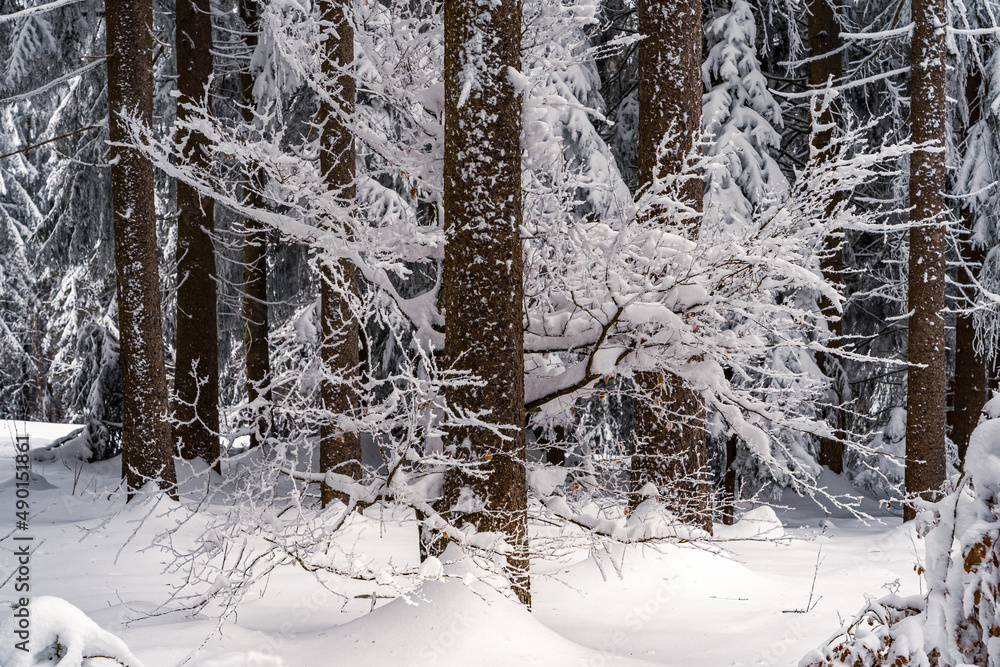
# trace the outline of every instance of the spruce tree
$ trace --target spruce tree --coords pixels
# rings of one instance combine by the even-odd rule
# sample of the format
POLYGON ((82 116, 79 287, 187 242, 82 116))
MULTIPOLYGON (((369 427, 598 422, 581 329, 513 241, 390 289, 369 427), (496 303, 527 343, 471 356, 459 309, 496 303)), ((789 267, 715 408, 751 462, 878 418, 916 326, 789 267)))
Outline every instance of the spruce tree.
POLYGON ((152 122, 152 7, 150 0, 108 0, 106 4, 108 85, 112 203, 114 212, 116 273, 123 399, 122 410, 122 472, 130 496, 148 480, 157 480, 163 489, 174 489, 176 479, 166 421, 167 397, 156 241, 153 171, 151 163, 140 151, 127 145, 126 121, 130 116, 149 126, 152 122))
MULTIPOLYGON (((701 133, 702 99, 701 71, 702 51, 702 10, 700 0, 639 0, 639 32, 645 37, 639 44, 638 102, 639 106, 638 187, 649 186, 660 173, 681 173, 701 133), (669 139, 663 152, 661 148, 665 138, 669 139)), ((711 531, 711 490, 707 475, 707 458, 704 423, 705 409, 700 397, 677 376, 651 370, 637 373, 635 377, 641 396, 635 403, 635 451, 632 462, 634 501, 638 501, 640 492, 652 483, 661 493, 671 494, 664 500, 683 519, 711 531)), ((700 210, 702 206, 702 183, 690 178, 683 186, 681 198, 692 209, 700 210)), ((686 231, 689 238, 697 238, 698 227, 692 223, 686 231)))
MULTIPOLYGON (((908 495, 931 496, 945 480, 945 376, 945 236, 946 208, 944 199, 945 185, 945 41, 942 26, 948 22, 943 0, 914 0, 912 7, 913 30, 910 61, 911 72, 910 117, 911 140, 917 147, 910 159, 910 213, 908 293, 908 359, 910 363, 908 374, 905 489, 908 495)), ((906 505, 904 520, 915 518, 916 512, 912 505, 906 505)))
MULTIPOLYGON (((321 352, 324 368, 321 395, 328 417, 321 427, 320 472, 334 471, 359 479, 361 455, 359 434, 332 421, 338 416, 352 416, 359 406, 356 390, 359 368, 359 324, 346 301, 357 289, 356 269, 348 260, 340 260, 336 268, 325 259, 321 271, 321 352)), ((325 0, 322 4, 323 19, 332 29, 325 42, 324 73, 336 82, 339 95, 337 107, 324 101, 320 111, 323 124, 320 158, 321 170, 343 216, 350 215, 356 193, 354 137, 347 123, 355 108, 355 80, 350 70, 354 60, 354 36, 344 0, 325 0)), ((335 233, 346 235, 350 233, 346 219, 332 220, 335 233)), ((321 491, 322 503, 325 507, 335 496, 333 489, 324 484, 321 491)))
MULTIPOLYGON (((982 409, 988 398, 986 355, 977 343, 974 313, 968 310, 977 302, 977 269, 983 265, 987 254, 985 240, 975 236, 977 217, 974 201, 962 201, 961 212, 963 227, 959 245, 962 263, 957 272, 960 302, 955 324, 955 359, 953 408, 949 414, 951 440, 955 443, 960 462, 964 460, 971 436, 978 423, 982 409)), ((974 63, 969 65, 965 80, 965 100, 968 116, 963 128, 963 147, 967 156, 976 155, 975 145, 977 137, 973 132, 982 129, 982 77, 974 63)))
MULTIPOLYGON (((269 434, 271 424, 269 407, 272 401, 270 352, 268 342, 269 324, 267 255, 268 237, 265 227, 251 217, 245 217, 244 222, 244 302, 245 335, 244 339, 247 401, 251 408, 254 424, 250 437, 251 447, 256 447, 269 434)), ((239 0, 239 11, 244 26, 247 49, 252 54, 257 45, 258 3, 254 0, 239 0)), ((254 78, 248 66, 241 71, 240 81, 241 95, 241 112, 244 123, 249 127, 254 126, 254 78)), ((247 189, 247 204, 255 208, 263 208, 263 203, 258 193, 259 183, 251 183, 247 189)), ((257 171, 249 170, 242 175, 249 183, 263 177, 257 171)))
MULTIPOLYGON (((216 263, 213 235, 214 223, 214 201, 209 197, 202 198, 192 186, 180 179, 176 183, 178 217, 177 234, 176 353, 174 380, 176 426, 174 434, 180 456, 189 459, 199 457, 220 469, 219 420, 219 380, 216 263)), ((206 98, 213 71, 212 56, 212 14, 208 0, 176 0, 176 41, 179 102, 177 106, 177 119, 184 123, 190 116, 188 105, 206 98)), ((186 131, 179 138, 183 148, 183 159, 200 168, 208 168, 207 139, 198 131, 186 131)))
MULTIPOLYGON (((843 77, 843 56, 840 52, 842 44, 838 19, 829 0, 813 0, 809 3, 808 40, 810 58, 808 66, 809 85, 817 94, 812 103, 812 148, 825 160, 836 158, 831 145, 836 125, 834 101, 821 92, 825 87, 838 85, 843 77)), ((843 374, 838 360, 829 354, 819 354, 816 361, 831 380, 829 419, 837 436, 841 436, 844 428, 844 414, 839 408, 845 398, 845 389, 838 380, 843 374)), ((832 284, 840 283, 843 267, 842 238, 838 235, 831 235, 827 239, 821 259, 821 267, 825 279, 832 284)), ((838 475, 844 471, 843 444, 836 438, 820 438, 819 463, 838 475)), ((821 298, 820 307, 828 323, 835 345, 843 333, 841 318, 834 305, 827 298, 821 298)), ((831 212, 838 204, 836 198, 829 203, 831 212)))
POLYGON ((521 0, 503 0, 487 5, 460 0, 444 1, 445 75, 444 218, 446 237, 441 299, 445 320, 444 366, 469 372, 481 382, 453 387, 445 392, 450 409, 467 413, 487 412, 481 419, 490 424, 449 428, 444 447, 477 468, 473 475, 458 468, 448 471, 445 504, 454 523, 472 523, 479 532, 496 532, 511 549, 506 555, 508 576, 520 602, 530 606, 530 584, 528 568, 523 325, 523 259, 519 232, 522 220, 521 183, 521 102, 513 87, 510 70, 520 70, 521 0))
MULTIPOLYGON (((706 90, 703 100, 703 126, 707 143, 705 147, 704 200, 705 218, 699 235, 704 243, 746 242, 789 193, 789 184, 773 155, 780 147, 781 137, 776 128, 782 125, 781 109, 768 88, 757 54, 757 25, 750 4, 744 0, 734 0, 731 6, 706 24, 707 54, 702 68, 706 90)), ((765 401, 775 402, 774 388, 786 389, 788 379, 780 376, 787 366, 801 367, 804 360, 775 344, 759 374, 751 378, 736 376, 729 368, 726 381, 754 388, 765 401)), ((725 448, 723 489, 725 501, 723 523, 733 523, 737 489, 738 467, 746 462, 746 449, 735 434, 729 433, 717 449, 725 448)), ((781 436, 789 440, 802 439, 802 435, 783 430, 781 436)), ((745 322, 731 321, 728 326, 741 327, 745 322)))

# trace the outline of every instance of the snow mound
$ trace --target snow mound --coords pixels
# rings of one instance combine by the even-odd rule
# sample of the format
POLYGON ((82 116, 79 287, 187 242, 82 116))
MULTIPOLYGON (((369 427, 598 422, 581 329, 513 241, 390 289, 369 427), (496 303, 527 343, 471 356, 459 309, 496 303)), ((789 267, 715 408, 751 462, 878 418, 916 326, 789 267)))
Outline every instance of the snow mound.
POLYGON ((964 466, 965 471, 970 477, 974 487, 985 489, 988 485, 1000 490, 1000 419, 989 419, 980 424, 971 435, 964 466))
POLYGON ((995 419, 1000 418, 1000 394, 998 394, 984 404, 982 411, 983 416, 988 419, 995 419))
POLYGON ((84 613, 68 602, 58 597, 41 596, 32 598, 28 607, 15 609, 5 608, 0 621, 0 666, 9 667, 97 667, 98 658, 109 658, 126 667, 143 667, 142 663, 130 652, 123 641, 100 627, 84 613))
POLYGON ((443 572, 443 565, 437 557, 429 555, 421 565, 419 571, 419 578, 436 580, 441 579, 443 572))
MULTIPOLYGON (((337 656, 337 663, 345 665, 434 665, 438 667, 467 667, 470 663, 478 666, 543 665, 551 667, 593 664, 637 667, 648 663, 609 654, 575 644, 543 625, 524 607, 491 591, 473 590, 459 579, 450 578, 440 581, 425 581, 419 598, 398 599, 317 639, 316 655, 337 656)), ((295 663, 291 656, 286 656, 290 663, 295 663)))
MULTIPOLYGON (((42 475, 33 471, 29 471, 29 475, 28 484, 30 489, 35 490, 46 490, 58 488, 57 486, 51 483, 42 475)), ((11 477, 5 481, 0 483, 0 492, 9 489, 15 489, 17 481, 15 477, 11 477)))
POLYGON ((771 506, 764 505, 744 513, 738 522, 731 526, 719 525, 714 526, 715 536, 721 539, 775 539, 784 537, 785 533, 784 527, 771 506))

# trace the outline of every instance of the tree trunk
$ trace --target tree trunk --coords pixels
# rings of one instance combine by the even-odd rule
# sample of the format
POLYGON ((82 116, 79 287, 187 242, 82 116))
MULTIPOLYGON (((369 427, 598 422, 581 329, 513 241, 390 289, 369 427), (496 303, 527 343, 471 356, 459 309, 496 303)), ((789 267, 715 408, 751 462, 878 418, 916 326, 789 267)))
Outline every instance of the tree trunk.
MULTIPOLYGON (((843 77, 843 57, 838 51, 842 45, 839 35, 840 26, 828 0, 811 0, 808 27, 810 56, 817 59, 809 61, 809 84, 816 91, 832 83, 836 85, 843 77)), ((839 360, 830 354, 818 353, 817 363, 830 380, 832 385, 828 418, 835 434, 835 438, 820 438, 820 464, 837 474, 843 473, 843 450, 842 437, 845 417, 840 409, 845 397, 839 383, 841 372, 839 360)), ((833 104, 814 117, 818 126, 813 129, 812 144, 823 161, 835 158, 831 150, 835 120, 833 104)), ((833 284, 840 282, 843 268, 842 239, 830 235, 826 240, 820 267, 827 282, 833 284)), ((832 302, 823 296, 820 301, 821 311, 829 324, 833 340, 830 347, 837 347, 843 333, 840 315, 832 302)), ((839 196, 830 203, 828 211, 832 212, 839 202, 839 196)), ((825 101, 820 94, 813 104, 822 105, 825 101)))
MULTIPOLYGON (((972 313, 959 313, 956 318, 956 341, 953 410, 949 413, 951 421, 951 438, 957 447, 960 461, 964 462, 969 440, 988 397, 986 363, 985 356, 977 353, 975 345, 975 328, 972 313)), ((964 266, 959 269, 957 279, 960 295, 965 301, 964 307, 974 302, 976 296, 974 266, 982 266, 986 256, 986 248, 978 245, 974 246, 971 239, 964 239, 960 246, 964 266)), ((965 130, 966 139, 970 129, 981 120, 981 102, 980 89, 982 81, 978 66, 970 65, 967 73, 965 93, 969 114, 965 130)), ((971 234, 975 220, 974 212, 965 204, 961 210, 967 233, 971 234)))
POLYGON ((555 466, 565 466, 567 442, 565 426, 558 425, 553 428, 554 432, 556 443, 545 447, 546 463, 555 466))
MULTIPOLYGON (((355 104, 355 82, 350 70, 354 60, 353 30, 344 13, 346 4, 340 0, 324 0, 322 5, 323 19, 332 26, 333 32, 325 42, 324 73, 335 78, 340 91, 339 110, 323 103, 320 115, 324 123, 320 157, 327 184, 345 211, 353 206, 355 195, 355 146, 352 132, 342 120, 353 113, 355 104)), ((338 268, 324 262, 321 271, 321 354, 325 373, 321 391, 324 407, 332 415, 353 415, 359 404, 354 382, 359 375, 359 323, 352 314, 342 292, 333 287, 340 280, 343 292, 352 293, 357 289, 356 269, 350 262, 340 260, 338 268)), ((334 471, 360 480, 361 451, 359 434, 354 431, 345 431, 329 420, 321 427, 320 472, 334 471)), ((324 507, 338 496, 324 483, 321 488, 321 502, 324 507)))
POLYGON ((130 498, 147 480, 155 480, 172 494, 176 494, 176 478, 166 420, 167 397, 158 272, 153 170, 151 163, 136 149, 116 145, 127 140, 123 115, 133 115, 148 126, 152 124, 152 4, 147 0, 108 0, 106 6, 108 65, 108 87, 111 173, 122 384, 122 472, 130 498))
MULTIPOLYGON (((651 184, 656 173, 680 172, 701 133, 702 83, 701 76, 702 32, 701 0, 639 0, 639 32, 645 36, 638 48, 639 73, 638 92, 640 116, 638 156, 640 188, 651 184), (677 136, 667 146, 668 153, 662 157, 657 154, 659 144, 670 132, 677 136)), ((665 501, 684 521, 712 531, 712 500, 707 468, 706 435, 704 425, 705 410, 700 397, 677 376, 648 371, 635 374, 640 396, 653 397, 651 401, 639 399, 635 404, 635 452, 632 461, 633 505, 641 500, 639 492, 649 483, 654 484, 665 501)), ((702 185, 700 180, 692 179, 685 184, 682 196, 689 205, 698 210, 702 208, 702 185)), ((697 224, 686 230, 690 238, 697 238, 697 224)))
MULTIPOLYGON (((245 218, 244 259, 244 298, 246 379, 247 398, 255 424, 250 436, 251 447, 256 447, 269 434, 271 426, 270 408, 273 398, 271 388, 271 371, 268 342, 269 322, 267 284, 267 234, 264 226, 251 218, 245 218)), ((258 17, 257 4, 254 0, 240 0, 239 9, 246 31, 246 43, 251 54, 257 43, 258 17)), ((254 122, 253 105, 254 78, 248 68, 241 73, 242 115, 245 123, 249 126, 254 122)), ((252 182, 261 179, 260 175, 251 171, 244 175, 249 184, 247 202, 250 206, 261 208, 263 203, 256 189, 263 184, 252 182)))
MULTIPOLYGON (((945 202, 945 88, 944 31, 935 27, 947 22, 943 0, 912 0, 914 28, 911 45, 911 139, 916 146, 931 142, 931 148, 914 151, 910 161, 910 198, 911 214, 908 304, 910 314, 908 332, 908 358, 911 365, 908 374, 905 489, 907 494, 931 498, 945 480, 945 407, 946 387, 944 310, 945 306, 945 202)), ((915 509, 907 504, 903 520, 915 518, 915 509)))
MULTIPOLYGON (((957 446, 959 459, 964 462, 971 434, 978 424, 979 417, 988 398, 986 358, 975 351, 975 329, 972 313, 959 313, 956 319, 956 347, 953 409, 951 413, 951 439, 957 446)), ((971 247, 968 241, 961 244, 963 262, 981 265, 986 255, 985 248, 971 247)), ((970 301, 976 296, 972 282, 972 269, 963 268, 959 270, 960 293, 970 301)), ((968 221, 968 212, 964 216, 968 221)))
POLYGON ((447 237, 442 284, 442 304, 446 315, 444 367, 470 371, 486 383, 481 387, 455 387, 445 393, 450 407, 471 411, 489 410, 488 421, 507 427, 504 439, 485 428, 452 428, 445 436, 445 446, 478 464, 482 476, 465 475, 453 468, 446 477, 445 504, 452 508, 461 491, 463 505, 478 504, 482 510, 449 514, 456 523, 471 522, 481 532, 500 532, 514 551, 507 557, 508 577, 521 603, 531 605, 527 533, 523 326, 523 260, 519 228, 522 220, 520 139, 522 107, 509 79, 509 68, 520 70, 521 0, 498 0, 490 4, 456 0, 445 0, 445 125, 444 220, 447 237))
POLYGON ((738 501, 737 492, 737 472, 735 466, 737 452, 738 438, 734 433, 728 437, 726 443, 726 463, 724 477, 724 492, 723 521, 723 525, 733 525, 735 520, 735 506, 738 501))
MULTIPOLYGON (((174 435, 180 455, 187 459, 200 458, 213 465, 221 473, 219 434, 219 396, 217 298, 215 252, 212 234, 214 227, 214 201, 210 198, 202 198, 193 187, 177 179, 177 206, 179 211, 177 235, 177 321, 174 387, 176 400, 174 435)), ((206 0, 176 0, 176 43, 179 98, 177 108, 178 121, 183 121, 191 115, 184 105, 204 100, 212 73, 212 28, 210 3, 206 0)), ((187 162, 200 168, 209 168, 206 139, 200 132, 183 132, 181 137, 187 162)))

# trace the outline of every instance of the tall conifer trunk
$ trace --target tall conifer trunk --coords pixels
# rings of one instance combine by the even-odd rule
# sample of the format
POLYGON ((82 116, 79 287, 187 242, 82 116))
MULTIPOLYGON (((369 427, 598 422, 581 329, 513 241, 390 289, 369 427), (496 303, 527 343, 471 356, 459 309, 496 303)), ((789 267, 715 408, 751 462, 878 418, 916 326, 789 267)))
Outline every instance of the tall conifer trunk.
MULTIPOLYGON (((945 480, 945 412, 946 390, 945 346, 945 238, 943 224, 945 220, 945 96, 944 29, 947 19, 943 0, 913 0, 911 9, 914 26, 911 47, 911 107, 910 111, 911 139, 915 145, 931 144, 914 152, 910 161, 910 197, 911 215, 908 299, 909 318, 908 335, 908 358, 911 365, 908 374, 905 489, 907 493, 930 497, 945 480)), ((904 520, 915 518, 915 509, 908 505, 904 512, 904 520)))
MULTIPOLYGON (((840 27, 829 0, 811 0, 808 33, 810 54, 809 71, 809 84, 814 89, 821 89, 829 84, 837 85, 843 77, 843 61, 841 52, 840 27)), ((840 407, 845 397, 838 383, 839 362, 834 356, 820 353, 817 360, 821 368, 833 382, 830 418, 836 438, 820 438, 820 464, 839 474, 843 472, 843 445, 839 438, 843 435, 844 417, 840 407)), ((833 159, 831 144, 833 138, 834 104, 830 105, 815 118, 818 125, 812 132, 812 144, 823 160, 833 159)), ((843 268, 842 239, 830 235, 826 240, 821 266, 826 281, 834 284, 840 282, 843 268)), ((841 320, 834 304, 824 297, 820 302, 820 308, 830 325, 834 348, 843 333, 841 320)), ((830 202, 830 212, 839 203, 839 197, 830 202)), ((822 105, 825 101, 821 95, 814 104, 822 105)))
MULTIPOLYGON (((325 42, 324 72, 329 76, 335 76, 339 89, 339 110, 324 104, 321 109, 321 120, 324 129, 321 144, 321 167, 330 190, 338 193, 340 204, 345 210, 353 207, 355 194, 355 146, 352 132, 344 123, 345 117, 353 113, 355 104, 355 81, 349 70, 354 60, 353 29, 345 14, 346 0, 324 0, 322 5, 323 19, 332 26, 334 32, 325 42)), ((352 314, 343 296, 332 286, 339 272, 348 293, 357 289, 356 268, 349 262, 341 260, 338 271, 327 263, 321 268, 321 352, 325 373, 334 373, 344 378, 357 377, 359 369, 359 324, 352 314)), ((321 429, 320 468, 322 472, 334 471, 359 479, 361 474, 361 455, 359 433, 345 430, 328 421, 321 429)), ((324 407, 332 414, 351 414, 358 409, 358 397, 351 383, 338 383, 325 376, 321 389, 324 407)), ((336 497, 332 489, 324 484, 321 489, 321 500, 324 507, 336 497)))
MULTIPOLYGON (((177 185, 177 206, 179 211, 177 237, 177 324, 174 387, 176 399, 174 436, 181 456, 188 459, 199 457, 215 466, 220 472, 217 295, 215 251, 212 235, 214 227, 214 201, 210 198, 202 198, 193 187, 178 178, 177 185)), ((176 0, 176 41, 179 101, 176 114, 181 122, 190 116, 185 104, 204 100, 212 72, 212 33, 211 8, 208 0, 176 0)), ((185 132, 180 139, 187 141, 183 152, 190 164, 207 169, 206 138, 199 132, 185 132)))
POLYGON ((117 145, 128 140, 122 115, 134 115, 147 126, 152 124, 152 3, 148 0, 107 0, 105 18, 107 22, 108 88, 111 174, 122 384, 122 472, 130 497, 149 479, 158 480, 161 487, 176 493, 176 478, 166 420, 167 396, 157 260, 153 170, 151 163, 136 149, 117 145))
MULTIPOLYGON (((959 313, 956 318, 956 341, 953 409, 950 414, 951 422, 951 439, 956 444, 960 460, 964 462, 966 452, 972 432, 978 424, 979 417, 988 398, 986 357, 976 352, 974 320, 971 313, 959 313)), ((965 266, 959 269, 957 278, 961 295, 968 304, 973 302, 976 295, 974 265, 981 266, 986 257, 986 248, 980 245, 974 245, 970 237, 975 220, 974 213, 967 204, 962 206, 962 215, 967 236, 959 246, 965 266)), ((982 103, 980 92, 982 80, 977 66, 971 65, 967 72, 965 94, 969 115, 965 130, 966 139, 970 129, 980 121, 982 103)))
POLYGON ((453 508, 460 496, 464 507, 481 509, 450 513, 455 522, 471 521, 479 531, 501 532, 514 552, 507 557, 509 579, 520 601, 531 604, 527 545, 523 323, 523 259, 519 230, 522 218, 520 133, 522 107, 510 80, 509 69, 520 70, 521 0, 499 0, 490 4, 456 0, 445 0, 445 123, 444 222, 447 236, 441 301, 445 316, 445 366, 472 372, 486 383, 480 387, 457 387, 445 392, 449 405, 469 411, 489 410, 488 421, 509 427, 501 438, 487 428, 451 428, 445 438, 446 447, 478 464, 481 476, 465 475, 452 469, 447 476, 445 503, 453 508))
MULTIPOLYGON (((702 10, 700 0, 639 0, 639 32, 646 37, 638 45, 639 75, 638 87, 639 111, 638 182, 640 188, 651 184, 656 173, 680 173, 701 132, 702 94, 702 10), (658 156, 658 148, 664 136, 677 136, 667 145, 667 155, 658 156)), ((639 501, 639 493, 649 482, 657 486, 665 502, 686 521, 712 531, 711 490, 707 468, 706 435, 704 425, 705 409, 700 397, 677 376, 648 371, 635 374, 641 395, 653 398, 652 402, 638 399, 635 404, 635 451, 632 461, 633 502, 639 501)), ((702 185, 699 179, 691 179, 685 184, 682 196, 687 204, 699 211, 702 206, 702 185)), ((686 232, 691 239, 697 238, 698 226, 694 223, 686 232)))
MULTIPOLYGON (((244 225, 244 300, 246 383, 247 398, 256 422, 251 435, 251 447, 256 447, 269 433, 271 425, 269 407, 273 400, 271 388, 271 369, 268 343, 269 321, 267 285, 267 233, 261 224, 250 218, 244 218, 244 225), (266 405, 260 406, 258 400, 266 405)), ((246 31, 246 42, 251 54, 257 45, 258 11, 256 0, 240 0, 239 9, 246 31)), ((254 78, 248 68, 241 73, 242 115, 245 123, 249 126, 254 122, 253 105, 254 78)), ((250 171, 244 175, 249 183, 247 201, 248 205, 259 208, 264 205, 255 188, 260 186, 258 173, 250 171)))

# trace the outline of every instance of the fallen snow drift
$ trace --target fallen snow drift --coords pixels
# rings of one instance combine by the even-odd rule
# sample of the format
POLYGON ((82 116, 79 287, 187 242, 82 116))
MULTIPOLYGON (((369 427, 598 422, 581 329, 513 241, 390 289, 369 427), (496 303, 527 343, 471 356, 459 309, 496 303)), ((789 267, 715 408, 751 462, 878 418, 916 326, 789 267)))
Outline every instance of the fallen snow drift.
POLYGON ((732 526, 716 525, 714 529, 715 538, 726 540, 767 539, 777 539, 785 536, 784 528, 772 507, 764 505, 751 510, 743 514, 739 521, 732 526))
MULTIPOLYGON (((85 623, 101 637, 121 638, 146 667, 297 667, 432 665, 649 665, 728 667, 736 665, 788 666, 823 642, 872 597, 884 596, 887 582, 903 596, 920 592, 914 564, 923 558, 923 542, 895 516, 885 515, 875 499, 861 498, 865 508, 888 523, 861 523, 845 509, 820 510, 812 502, 788 497, 776 517, 769 508, 746 512, 737 527, 715 527, 717 537, 727 530, 754 535, 773 530, 782 539, 743 539, 723 544, 609 546, 602 540, 532 562, 533 610, 529 612, 474 583, 470 591, 454 564, 419 563, 416 531, 408 515, 375 507, 346 526, 332 553, 351 558, 363 556, 370 571, 397 570, 402 584, 432 579, 406 601, 395 587, 341 577, 323 577, 323 585, 300 567, 282 566, 242 601, 239 613, 219 623, 215 603, 198 615, 161 613, 177 577, 166 571, 173 553, 149 546, 159 533, 175 529, 170 546, 182 554, 198 547, 200 537, 224 508, 190 502, 207 481, 203 468, 180 465, 183 501, 144 495, 126 504, 120 490, 120 458, 96 463, 32 462, 30 533, 35 541, 31 559, 33 595, 54 595, 87 612, 85 623), (806 607, 811 595, 815 608, 808 614, 785 613, 806 607)), ((47 430, 30 435, 33 449, 80 426, 41 425, 47 430)), ((0 505, 12 506, 15 487, 1 484, 14 473, 10 455, 0 469, 0 505)), ((0 540, 0 568, 8 573, 18 565, 11 541, 0 540)), ((823 475, 820 484, 841 493, 853 491, 842 476, 823 475)), ((16 596, 8 586, 0 600, 0 621, 11 616, 2 603, 16 596)), ((80 667, 116 667, 119 662, 83 659, 80 667)), ((531 528, 547 539, 558 534, 542 524, 531 528)), ((24 666, 0 652, 0 667, 24 666)), ((13 444, 3 431, 0 450, 13 444)), ((39 664, 58 666, 63 656, 39 664)), ((0 650, 13 644, 0 636, 0 650)))
POLYGON ((407 600, 400 598, 360 618, 299 646, 295 656, 284 655, 291 665, 326 665, 318 656, 337 656, 338 665, 434 665, 438 667, 537 665, 552 666, 603 665, 638 666, 650 663, 605 653, 575 644, 545 626, 521 605, 513 601, 473 591, 460 580, 426 581, 419 596, 407 600))

